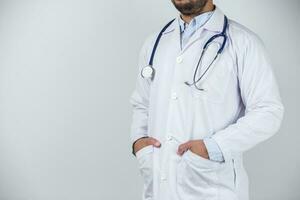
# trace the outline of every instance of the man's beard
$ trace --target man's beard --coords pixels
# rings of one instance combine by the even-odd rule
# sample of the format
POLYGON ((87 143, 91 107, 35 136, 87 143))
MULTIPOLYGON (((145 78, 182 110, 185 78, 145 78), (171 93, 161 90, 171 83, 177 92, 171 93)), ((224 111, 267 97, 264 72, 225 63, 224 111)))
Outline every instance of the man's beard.
POLYGON ((191 15, 196 14, 202 11, 208 1, 209 0, 180 0, 184 2, 185 3, 178 3, 178 0, 171 0, 174 5, 178 11, 184 15, 191 15))

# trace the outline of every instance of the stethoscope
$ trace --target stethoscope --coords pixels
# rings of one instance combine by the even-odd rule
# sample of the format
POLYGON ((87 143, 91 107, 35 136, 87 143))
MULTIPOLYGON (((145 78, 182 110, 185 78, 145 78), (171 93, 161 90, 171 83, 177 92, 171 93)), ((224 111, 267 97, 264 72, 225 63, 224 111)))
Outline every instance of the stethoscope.
MULTIPOLYGON (((204 76, 209 70, 218 57, 223 51, 225 47, 227 40, 226 29, 227 31, 228 25, 228 20, 226 16, 224 16, 224 23, 222 32, 218 34, 212 36, 205 44, 202 50, 202 52, 195 69, 193 77, 193 80, 190 84, 188 81, 184 82, 186 85, 191 86, 195 86, 196 89, 201 90, 205 90, 202 88, 200 88, 197 84, 204 76), (218 50, 214 58, 205 70, 197 80, 196 76, 203 59, 204 56, 209 46, 213 41, 217 39, 218 38, 222 38, 223 40, 221 45, 220 45, 218 50)), ((148 65, 142 69, 141 74, 142 78, 147 78, 153 80, 153 79, 155 75, 155 71, 153 67, 153 62, 156 51, 161 38, 164 31, 172 24, 175 19, 173 19, 167 24, 163 28, 160 32, 155 42, 148 65)))

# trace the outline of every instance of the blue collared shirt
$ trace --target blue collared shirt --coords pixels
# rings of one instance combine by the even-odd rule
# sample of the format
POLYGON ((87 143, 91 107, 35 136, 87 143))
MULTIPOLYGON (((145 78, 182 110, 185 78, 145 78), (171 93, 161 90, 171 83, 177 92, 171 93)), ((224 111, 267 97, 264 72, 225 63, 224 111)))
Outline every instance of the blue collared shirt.
POLYGON ((213 11, 209 11, 211 12, 206 12, 195 17, 188 23, 184 22, 180 16, 179 21, 179 23, 181 35, 181 48, 182 48, 186 45, 188 41, 195 32, 200 28, 209 20, 213 13, 213 11))
MULTIPOLYGON (((188 23, 184 22, 180 17, 179 23, 181 36, 181 49, 186 45, 188 41, 197 30, 201 27, 209 20, 213 13, 213 11, 209 12, 206 12, 195 17, 188 23)), ((203 139, 203 141, 207 149, 209 155, 209 159, 213 161, 222 162, 224 161, 224 158, 222 152, 219 147, 215 140, 210 137, 207 137, 203 139)))

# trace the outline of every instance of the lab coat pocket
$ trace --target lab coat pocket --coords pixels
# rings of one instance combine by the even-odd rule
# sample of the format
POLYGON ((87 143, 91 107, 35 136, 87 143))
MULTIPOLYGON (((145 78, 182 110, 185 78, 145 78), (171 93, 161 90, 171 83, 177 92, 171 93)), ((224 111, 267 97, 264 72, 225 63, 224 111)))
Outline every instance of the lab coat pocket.
POLYGON ((200 90, 193 86, 189 88, 191 88, 192 96, 195 98, 201 98, 213 103, 222 103, 225 97, 229 83, 230 79, 231 72, 227 67, 220 65, 214 65, 211 70, 207 72, 207 76, 202 80, 198 83, 198 87, 203 90, 200 90))
POLYGON ((136 152, 136 157, 138 161, 140 172, 142 176, 144 184, 143 195, 143 200, 151 200, 153 196, 153 148, 155 148, 151 145, 149 145, 136 152))
POLYGON ((220 197, 221 197, 226 200, 238 200, 237 194, 236 192, 237 176, 235 164, 235 160, 233 158, 225 163, 224 162, 224 167, 220 169, 217 173, 218 181, 218 185, 220 185, 219 190, 220 197))
POLYGON ((210 160, 202 157, 194 153, 190 150, 188 150, 183 157, 183 158, 188 160, 194 164, 196 165, 203 170, 209 170, 209 171, 217 169, 221 167, 222 165, 222 163, 213 161, 210 160))
POLYGON ((217 171, 223 165, 220 163, 211 161, 207 159, 201 157, 188 150, 182 157, 178 165, 177 172, 177 190, 180 200, 186 200, 184 199, 195 200, 201 199, 212 200, 216 200, 218 196, 218 188, 216 183, 218 182, 217 171))
POLYGON ((177 172, 177 190, 180 200, 186 200, 184 199, 195 200, 201 199, 210 200, 237 200, 237 196, 235 190, 236 173, 232 162, 230 161, 221 163, 209 160, 201 157, 197 155, 190 151, 187 151, 182 157, 178 165, 177 172))

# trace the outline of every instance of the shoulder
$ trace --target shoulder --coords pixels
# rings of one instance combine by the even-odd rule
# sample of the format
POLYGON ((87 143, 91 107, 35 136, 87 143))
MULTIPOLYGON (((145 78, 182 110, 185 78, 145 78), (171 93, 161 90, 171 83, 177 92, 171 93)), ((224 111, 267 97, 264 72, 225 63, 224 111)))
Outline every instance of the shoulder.
POLYGON ((150 53, 151 54, 155 41, 155 37, 156 39, 157 33, 155 32, 153 32, 149 34, 144 40, 140 49, 139 54, 140 59, 142 59, 146 62, 150 57, 150 53))
POLYGON ((148 51, 149 51, 150 48, 151 50, 151 46, 152 48, 154 44, 157 37, 159 33, 158 31, 155 31, 151 33, 147 35, 147 36, 144 40, 142 47, 144 49, 148 51))
MULTIPOLYGON (((249 70, 250 69, 260 68, 261 71, 265 66, 269 66, 271 62, 268 53, 264 44, 260 37, 254 32, 248 28, 236 22, 231 20, 229 24, 229 32, 228 30, 229 37, 229 41, 231 44, 232 50, 238 63, 238 67, 241 67, 241 69, 246 66, 249 66, 249 70)), ((241 72, 244 70, 240 70, 241 72)))
POLYGON ((246 50, 249 48, 264 48, 264 44, 261 38, 254 32, 248 28, 241 24, 233 20, 229 20, 229 26, 228 31, 230 40, 233 46, 237 48, 239 50, 246 50))
POLYGON ((156 28, 156 30, 147 35, 147 36, 144 40, 142 47, 142 51, 147 54, 150 54, 154 46, 156 40, 159 34, 166 25, 169 24, 169 25, 164 31, 162 37, 168 33, 174 30, 174 26, 176 25, 176 21, 174 19, 163 23, 161 26, 160 26, 156 28), (168 23, 173 22, 170 24, 168 23))

